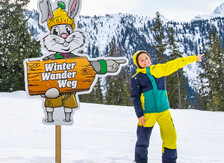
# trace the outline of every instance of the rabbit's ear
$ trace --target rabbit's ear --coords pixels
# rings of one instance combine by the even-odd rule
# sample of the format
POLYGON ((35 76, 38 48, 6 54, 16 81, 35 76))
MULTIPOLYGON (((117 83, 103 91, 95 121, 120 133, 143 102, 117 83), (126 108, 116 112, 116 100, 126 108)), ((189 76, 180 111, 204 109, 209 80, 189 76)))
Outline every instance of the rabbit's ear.
POLYGON ((81 8, 81 0, 70 0, 68 4, 68 16, 73 19, 73 18, 77 16, 81 8))
POLYGON ((41 18, 41 22, 43 23, 49 19, 52 19, 53 17, 52 9, 51 4, 49 0, 40 0, 39 3, 39 8, 41 12, 42 17, 41 18))

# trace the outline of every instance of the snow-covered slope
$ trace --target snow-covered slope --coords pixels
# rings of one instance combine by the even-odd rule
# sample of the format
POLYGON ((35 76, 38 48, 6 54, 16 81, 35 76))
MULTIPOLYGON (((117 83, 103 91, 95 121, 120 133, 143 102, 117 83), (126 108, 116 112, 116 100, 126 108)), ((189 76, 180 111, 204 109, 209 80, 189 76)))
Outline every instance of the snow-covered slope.
MULTIPOLYGON (((134 149, 136 138, 136 129, 137 119, 135 115, 133 107, 114 106, 82 103, 80 109, 75 112, 74 117, 75 123, 71 126, 62 126, 62 163, 128 163, 133 162, 134 156, 134 149)), ((0 137, 0 163, 53 163, 55 155, 55 127, 51 126, 43 125, 41 121, 44 115, 42 107, 42 98, 28 98, 25 92, 19 91, 11 93, 0 93, 0 104, 1 108, 0 121, 1 128, 0 137)), ((223 155, 224 151, 224 112, 214 112, 190 110, 174 110, 170 109, 171 113, 173 117, 178 136, 178 163, 223 163, 224 159, 223 155)), ((150 143, 149 154, 149 159, 150 163, 161 163, 161 142, 158 124, 156 124, 153 130, 150 143)))
POLYGON ((224 3, 223 3, 215 9, 211 14, 205 15, 199 15, 194 18, 193 21, 198 20, 209 20, 215 18, 220 18, 224 17, 224 3))

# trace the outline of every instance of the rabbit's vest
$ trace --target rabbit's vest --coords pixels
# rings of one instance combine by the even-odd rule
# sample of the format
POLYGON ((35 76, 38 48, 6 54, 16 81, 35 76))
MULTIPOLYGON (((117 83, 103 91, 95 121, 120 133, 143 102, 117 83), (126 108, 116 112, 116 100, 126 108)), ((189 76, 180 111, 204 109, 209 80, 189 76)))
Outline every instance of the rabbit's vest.
POLYGON ((66 54, 62 54, 56 53, 55 55, 55 59, 61 59, 68 58, 72 58, 76 57, 74 54, 70 53, 66 54))

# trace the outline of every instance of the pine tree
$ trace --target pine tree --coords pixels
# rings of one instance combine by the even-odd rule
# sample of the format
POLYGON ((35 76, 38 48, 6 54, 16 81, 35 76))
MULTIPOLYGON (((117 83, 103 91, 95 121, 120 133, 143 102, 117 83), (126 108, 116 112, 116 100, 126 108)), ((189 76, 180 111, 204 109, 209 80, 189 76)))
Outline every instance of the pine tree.
POLYGON ((210 48, 209 52, 211 56, 210 59, 211 68, 210 73, 210 85, 211 93, 213 97, 213 104, 214 110, 220 110, 224 111, 224 98, 223 94, 224 90, 224 86, 223 82, 224 76, 224 49, 222 49, 222 46, 219 38, 214 29, 215 29, 214 27, 213 30, 212 30, 209 38, 210 38, 209 48, 210 48))
POLYGON ((100 78, 99 77, 95 85, 90 93, 88 94, 79 95, 79 99, 81 102, 94 103, 102 104, 104 103, 102 91, 101 85, 100 83, 102 79, 100 78))
POLYGON ((202 64, 202 68, 203 70, 200 75, 202 86, 200 93, 202 96, 202 101, 204 105, 203 108, 214 111, 212 110, 220 110, 224 111, 224 96, 223 98, 224 87, 223 83, 224 73, 223 66, 224 68, 224 49, 222 49, 221 43, 219 38, 216 33, 215 27, 213 26, 209 35, 208 52, 205 56, 204 62, 202 64))
POLYGON ((119 79, 123 79, 117 76, 108 76, 107 79, 107 86, 106 101, 107 104, 120 105, 122 100, 120 94, 121 96, 122 91, 122 87, 119 84, 119 79))
MULTIPOLYGON (((201 98, 200 99, 200 105, 202 108, 202 110, 206 110, 208 109, 208 105, 212 104, 211 103, 211 101, 213 101, 210 89, 210 69, 209 71, 210 64, 209 66, 210 54, 208 53, 206 53, 205 57, 204 55, 204 60, 201 64, 202 70, 203 71, 199 73, 201 74, 199 75, 201 83, 201 89, 199 89, 199 93, 201 98)), ((205 45, 203 43, 203 49, 205 49, 205 45)))
POLYGON ((129 89, 130 89, 130 77, 128 71, 124 69, 123 68, 119 75, 113 76, 108 76, 107 79, 107 85, 106 102, 107 104, 116 105, 123 105, 128 106, 132 105, 132 101, 131 101, 129 89))
MULTIPOLYGON (((131 105, 132 103, 131 101, 129 89, 130 89, 130 78, 129 74, 127 70, 123 68, 119 74, 115 76, 108 76, 107 79, 107 90, 105 99, 107 104, 118 105, 131 105)), ((113 39, 110 48, 109 58, 110 57, 119 57, 123 56, 123 53, 121 49, 116 43, 116 39, 114 37, 113 39)))
MULTIPOLYGON (((187 108, 187 102, 186 98, 187 94, 184 85, 186 83, 186 79, 184 77, 183 73, 184 73, 183 69, 180 69, 174 73, 170 75, 166 78, 167 82, 167 88, 169 96, 169 101, 172 108, 187 108)), ((171 27, 168 31, 167 37, 168 37, 168 60, 173 60, 182 56, 183 53, 179 51, 177 44, 179 42, 175 40, 175 33, 173 28, 171 27)))
POLYGON ((95 99, 96 97, 96 102, 95 103, 103 104, 104 102, 103 97, 104 99, 101 86, 101 80, 103 79, 99 78, 95 86, 95 97, 96 95, 95 99))
POLYGON ((153 32, 153 36, 155 40, 155 42, 152 47, 153 47, 154 51, 154 61, 157 63, 164 63, 166 62, 166 58, 164 54, 164 53, 166 49, 166 45, 164 39, 165 39, 164 28, 163 22, 161 21, 160 14, 159 12, 156 12, 156 18, 153 19, 153 26, 152 30, 153 32))
POLYGON ((13 1, 9 0, 1 0, 0 3, 0 72, 1 70, 0 77, 0 91, 4 91, 6 92, 20 90, 24 90, 24 73, 23 60, 27 58, 38 57, 40 53, 40 45, 38 41, 32 40, 31 36, 28 31, 27 21, 24 16, 25 7, 29 2, 29 0, 17 0, 13 1))

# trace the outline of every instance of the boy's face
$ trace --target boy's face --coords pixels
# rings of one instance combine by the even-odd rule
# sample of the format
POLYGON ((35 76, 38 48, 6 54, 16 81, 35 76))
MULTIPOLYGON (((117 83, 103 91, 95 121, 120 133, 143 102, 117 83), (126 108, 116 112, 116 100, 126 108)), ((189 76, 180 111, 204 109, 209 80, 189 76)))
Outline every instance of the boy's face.
POLYGON ((149 67, 151 65, 151 61, 149 56, 147 55, 149 54, 143 53, 139 55, 138 58, 138 63, 141 68, 149 67))

